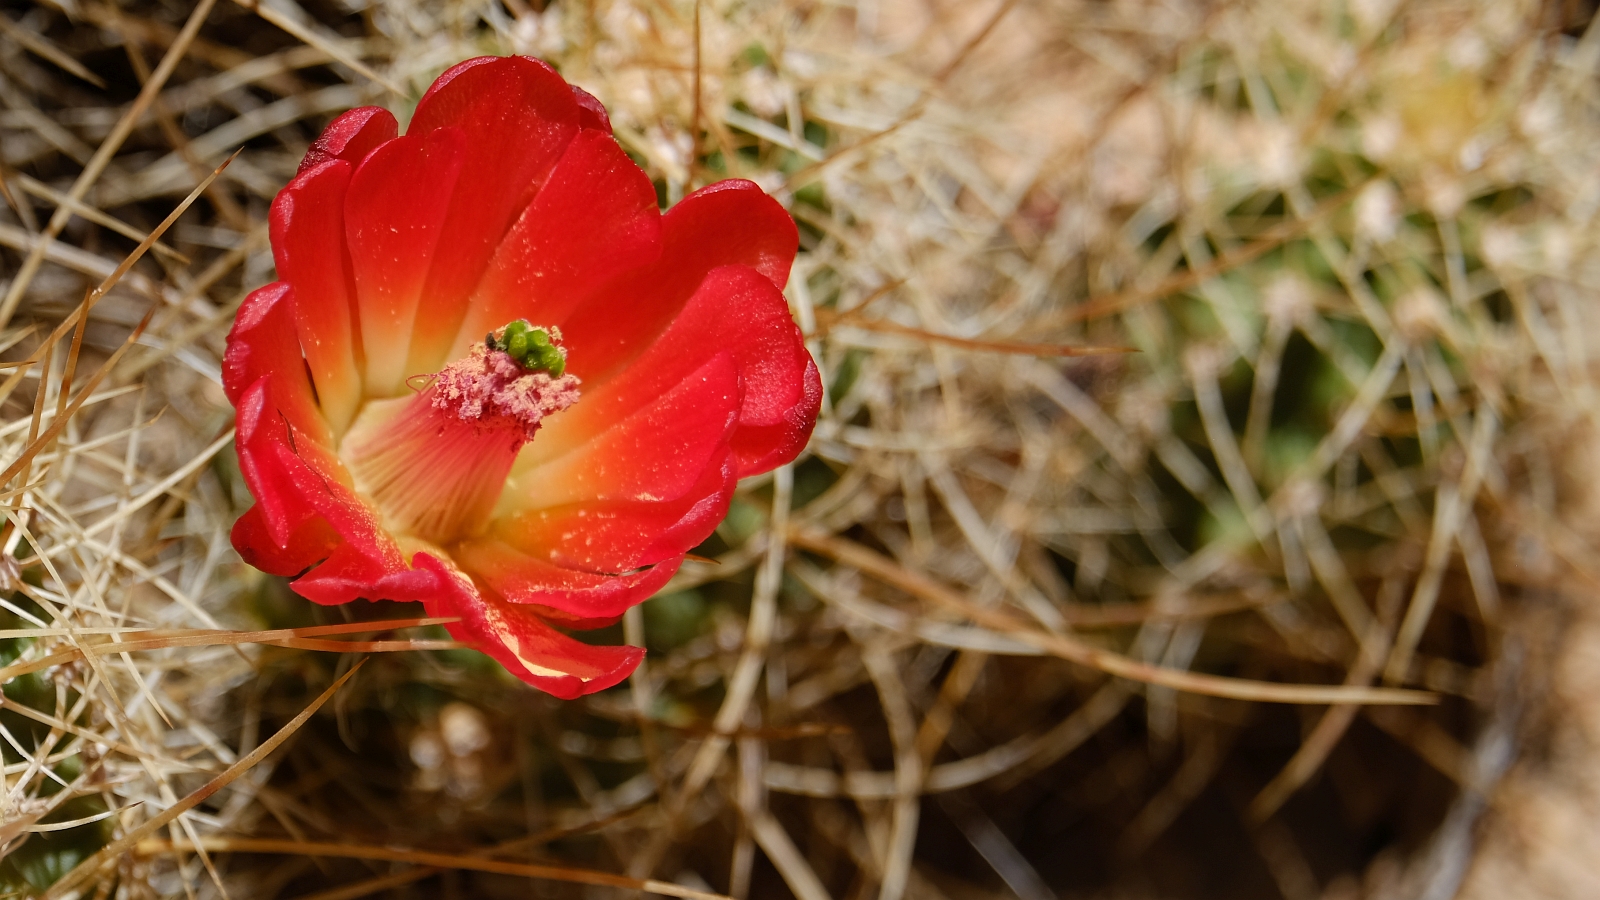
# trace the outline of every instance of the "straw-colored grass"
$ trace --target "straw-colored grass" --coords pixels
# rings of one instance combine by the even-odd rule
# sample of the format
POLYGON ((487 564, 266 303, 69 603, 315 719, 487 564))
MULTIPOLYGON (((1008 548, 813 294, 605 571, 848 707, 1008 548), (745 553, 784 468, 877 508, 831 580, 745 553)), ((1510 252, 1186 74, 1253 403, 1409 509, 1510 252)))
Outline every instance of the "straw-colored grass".
POLYGON ((722 896, 745 897, 1450 897, 1464 877, 1479 815, 1515 756, 1536 757, 1552 713, 1540 696, 1563 627, 1600 581, 1591 457, 1597 421, 1594 219, 1600 200, 1600 128, 1592 79, 1600 38, 1570 4, 1365 0, 1255 4, 1050 0, 554 0, 0 0, 0 551, 0 897, 722 896), (237 560, 227 530, 250 501, 233 460, 219 362, 233 310, 273 274, 265 211, 324 122, 351 105, 385 104, 403 119, 435 75, 463 57, 538 54, 606 103, 621 144, 653 175, 665 205, 723 176, 755 179, 794 212, 803 243, 787 292, 829 392, 807 455, 742 487, 726 522, 664 591, 598 638, 651 648, 630 684, 569 704, 537 694, 399 603, 317 608, 237 560))

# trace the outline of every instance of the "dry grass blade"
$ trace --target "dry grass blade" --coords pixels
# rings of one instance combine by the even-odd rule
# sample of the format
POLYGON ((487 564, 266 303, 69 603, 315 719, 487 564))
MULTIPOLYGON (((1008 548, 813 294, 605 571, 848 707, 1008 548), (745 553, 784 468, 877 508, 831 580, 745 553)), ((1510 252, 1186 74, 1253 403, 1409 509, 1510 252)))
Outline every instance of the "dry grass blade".
POLYGON ((359 662, 325 690, 308 706, 269 739, 200 788, 95 853, 57 881, 44 894, 44 900, 51 900, 71 894, 77 887, 96 875, 100 869, 130 850, 134 850, 149 836, 231 783, 265 758, 292 735, 351 678, 361 669, 363 663, 359 662))
MULTIPOLYGON (((51 202, 70 207, 74 213, 96 224, 102 225, 137 242, 142 242, 149 236, 138 229, 87 204, 77 201, 45 184, 27 176, 18 176, 16 180, 24 191, 51 202)), ((159 240, 151 243, 151 250, 183 265, 187 265, 192 261, 187 257, 159 240)))
MULTIPOLYGON (((138 632, 122 636, 127 639, 83 646, 57 651, 45 656, 0 667, 0 685, 23 675, 61 665, 90 656, 153 651, 185 647, 209 647, 261 644, 300 649, 349 653, 394 652, 459 649, 464 645, 451 640, 351 641, 316 640, 313 636, 386 630, 446 623, 456 620, 424 618, 248 632, 230 632, 210 630, 196 630, 185 633, 163 633, 158 636, 140 637, 138 632)), ((16 629, 0 638, 49 636, 52 629, 16 629)), ((81 638, 91 633, 74 629, 73 634, 81 638)))
MULTIPOLYGON (((539 833, 504 842, 469 855, 477 857, 492 857, 498 855, 507 855, 548 844, 553 841, 582 834, 623 821, 638 814, 642 810, 637 807, 573 827, 550 829, 539 833)), ((434 866, 417 866, 385 876, 381 876, 341 887, 296 898, 296 900, 353 900, 379 891, 431 877, 447 869, 434 866)))
POLYGON ((1092 297, 1083 303, 1047 318, 1048 325, 1058 327, 1065 324, 1099 319, 1156 300, 1192 289, 1249 263, 1295 239, 1301 237, 1331 215, 1347 206, 1377 179, 1373 178, 1344 190, 1320 203, 1304 217, 1291 218, 1277 225, 1244 246, 1233 248, 1219 255, 1205 266, 1171 275, 1155 284, 1101 297, 1092 297))
POLYGON ((107 812, 75 819, 51 823, 47 825, 32 825, 24 830, 33 833, 45 833, 63 831, 100 821, 122 812, 125 810, 109 810, 107 812))
POLYGON ((142 239, 137 247, 126 256, 113 272, 100 282, 90 294, 83 308, 62 322, 47 341, 58 339, 64 328, 79 325, 95 302, 113 288, 143 256, 213 183, 242 152, 242 148, 236 150, 199 182, 184 199, 173 208, 157 227, 142 239))
POLYGON ((1215 697, 1271 703, 1316 704, 1427 705, 1438 703, 1438 696, 1422 691, 1344 686, 1278 684, 1210 675, 1151 665, 1062 635, 1039 632, 1006 613, 977 606, 949 589, 923 575, 902 568, 890 560, 854 542, 814 532, 796 530, 789 535, 794 544, 818 552, 986 626, 1066 660, 1146 684, 1215 697))
POLYGON ((0 163, 0 199, 4 199, 6 203, 23 221, 26 230, 31 232, 37 230, 37 222, 32 213, 31 206, 25 206, 12 191, 10 184, 11 175, 0 163))
POLYGON ((406 868, 390 874, 375 877, 353 884, 325 891, 319 891, 294 898, 294 900, 354 900, 393 888, 401 887, 432 876, 444 871, 433 867, 419 867, 406 868))
POLYGON ((16 41, 24 47, 75 76, 103 89, 106 85, 102 79, 86 68, 77 60, 51 42, 12 21, 6 15, 0 15, 0 33, 16 41))
POLYGON ((45 637, 72 634, 81 636, 100 635, 114 635, 123 639, 144 640, 168 638, 252 636, 248 640, 271 640, 386 631, 451 623, 459 620, 453 618, 422 617, 397 619, 361 621, 339 624, 250 632, 227 632, 197 629, 163 630, 145 630, 116 627, 76 627, 70 630, 42 628, 0 630, 0 639, 24 637, 45 637))
POLYGON ((193 852, 199 848, 214 853, 252 853, 331 857, 405 863, 447 869, 477 871, 528 878, 625 889, 692 900, 732 900, 724 895, 692 889, 651 879, 637 879, 597 872, 563 867, 506 862, 470 856, 386 847, 239 838, 216 837, 203 840, 200 845, 160 840, 145 840, 137 845, 136 852, 146 856, 174 852, 193 852))
POLYGON ((309 28, 301 21, 303 13, 298 17, 277 7, 271 0, 234 0, 238 5, 255 13, 265 20, 289 33, 306 44, 323 52, 330 58, 337 61, 387 89, 397 95, 404 95, 404 90, 369 67, 338 44, 309 28))
MULTIPOLYGON (((64 382, 69 388, 81 348, 84 325, 89 312, 99 300, 127 274, 138 261, 205 191, 241 151, 237 151, 218 166, 191 191, 189 195, 172 210, 160 224, 140 241, 139 245, 120 262, 83 300, 72 314, 62 320, 40 344, 40 348, 19 364, 19 370, 0 386, 0 396, 6 395, 26 373, 28 364, 40 362, 40 355, 44 353, 44 366, 48 368, 48 357, 57 342, 71 329, 75 329, 69 360, 64 376, 64 382)), ((129 342, 117 351, 119 355, 136 341, 155 313, 153 308, 130 337, 129 342)), ((69 415, 65 403, 67 392, 62 390, 58 403, 57 421, 64 424, 69 415)), ((80 402, 111 368, 105 366, 90 380, 91 387, 80 393, 80 402)), ((47 380, 40 378, 41 397, 47 380)), ((0 480, 1 486, 11 479, 13 473, 0 480)), ((34 245, 41 248, 49 241, 43 241, 34 245)), ((36 418, 41 408, 36 404, 35 412, 36 418)), ((0 323, 8 318, 0 314, 0 323)), ((21 283, 20 273, 16 283, 21 283)))
POLYGON ((847 326, 864 330, 910 337, 929 343, 935 343, 975 351, 1062 358, 1108 355, 1138 352, 1137 348, 1125 347, 1076 346, 1072 345, 977 339, 936 333, 892 322, 857 318, 847 313, 840 315, 821 309, 817 317, 819 326, 826 328, 847 326))
MULTIPOLYGON (((860 154, 870 150, 876 144, 890 138, 925 112, 931 98, 931 92, 924 87, 917 98, 893 124, 832 155, 826 159, 811 164, 789 176, 784 185, 786 190, 793 191, 800 189, 821 177, 825 169, 853 160, 860 154)), ((1017 0, 1002 0, 964 43, 930 79, 936 85, 948 79, 972 54, 1016 5, 1017 0)))
POLYGON ((750 824, 755 840, 782 875, 785 883, 800 900, 831 900, 830 894, 782 825, 768 812, 762 811, 752 817, 750 824))
MULTIPOLYGON (((1321 767, 1360 711, 1360 706, 1348 705, 1330 708, 1306 735, 1299 749, 1279 773, 1260 790, 1247 809, 1246 814, 1252 822, 1262 823, 1276 813, 1292 794, 1306 784, 1321 767)), ((1361 655, 1347 677, 1346 684, 1369 684, 1378 674, 1391 642, 1392 621, 1396 616, 1401 597, 1398 581, 1392 579, 1382 587, 1379 600, 1379 620, 1371 623, 1362 643, 1361 655)))
MULTIPOLYGON (((80 202, 103 171, 177 66, 217 0, 199 0, 182 29, 130 107, 123 115, 76 180, 67 195, 80 202)), ((14 276, 0 305, 0 328, 4 328, 10 321, 22 297, 44 257, 46 247, 65 227, 72 214, 70 207, 62 204, 52 216, 43 234, 43 238, 26 257, 21 268, 14 276)))
POLYGON ((16 460, 0 473, 0 485, 6 485, 31 464, 33 457, 50 445, 66 427, 74 415, 93 394, 95 388, 114 368, 128 349, 134 345, 149 323, 155 311, 151 310, 140 322, 116 351, 92 374, 83 387, 42 432, 31 438, 16 460))
POLYGON ((1493 409, 1481 409, 1477 414, 1467 454, 1466 466, 1459 485, 1445 485, 1438 493, 1433 529, 1428 545, 1426 567, 1417 585, 1384 670, 1384 680, 1389 683, 1400 683, 1409 669, 1411 660, 1438 598, 1448 558, 1453 544, 1461 539, 1465 518, 1469 516, 1488 464, 1488 453, 1500 425, 1493 409))
POLYGON ((0 685, 17 677, 46 669, 82 658, 83 651, 75 648, 54 652, 36 659, 20 663, 13 663, 0 668, 0 685))

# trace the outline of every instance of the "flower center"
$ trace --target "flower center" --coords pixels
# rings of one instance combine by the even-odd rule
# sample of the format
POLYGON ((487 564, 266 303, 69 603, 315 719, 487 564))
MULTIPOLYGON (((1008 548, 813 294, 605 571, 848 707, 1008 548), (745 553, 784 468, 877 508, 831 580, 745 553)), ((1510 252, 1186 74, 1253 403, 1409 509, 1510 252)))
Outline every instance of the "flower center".
POLYGON ((437 374, 411 379, 421 384, 415 396, 369 403, 342 444, 341 455, 359 490, 372 500, 388 530, 444 546, 483 531, 519 450, 535 435, 544 417, 571 406, 578 398, 578 378, 564 374, 566 353, 555 328, 536 328, 521 319, 490 335, 465 358, 452 362, 437 374))

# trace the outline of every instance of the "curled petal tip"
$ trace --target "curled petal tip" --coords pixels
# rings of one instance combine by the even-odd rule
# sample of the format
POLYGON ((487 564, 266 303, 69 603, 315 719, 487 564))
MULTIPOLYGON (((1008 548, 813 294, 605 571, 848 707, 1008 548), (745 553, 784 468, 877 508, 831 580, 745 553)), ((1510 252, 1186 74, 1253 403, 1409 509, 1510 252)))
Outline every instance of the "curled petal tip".
POLYGON ((398 132, 398 123, 392 114, 383 108, 368 106, 350 110, 335 118, 308 150, 299 167, 300 173, 335 159, 358 163, 372 150, 396 136, 398 132))
POLYGON ((631 675, 645 654, 641 647, 589 645, 562 633, 537 613, 481 589, 469 576, 431 555, 418 553, 414 565, 437 574, 441 588, 424 601, 429 615, 459 619, 447 627, 453 635, 499 660, 507 670, 529 684, 565 700, 610 688, 631 675))

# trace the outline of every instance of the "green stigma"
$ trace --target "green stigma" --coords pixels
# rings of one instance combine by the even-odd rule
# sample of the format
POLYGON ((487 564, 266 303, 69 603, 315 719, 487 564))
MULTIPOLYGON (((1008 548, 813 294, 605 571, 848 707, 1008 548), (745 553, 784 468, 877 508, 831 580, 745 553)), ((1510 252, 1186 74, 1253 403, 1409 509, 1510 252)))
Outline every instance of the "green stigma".
POLYGON ((525 319, 519 319, 508 324, 497 333, 493 332, 486 335, 486 346, 490 349, 506 352, 521 366, 528 371, 546 371, 554 378, 560 378, 564 373, 566 358, 565 350, 557 345, 549 330, 533 326, 525 319))

